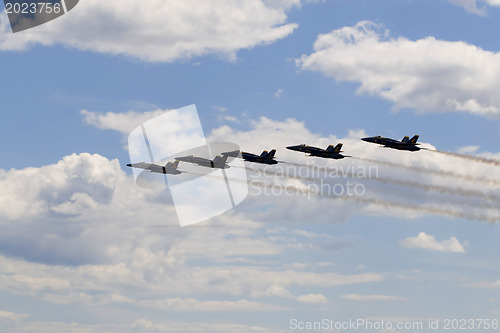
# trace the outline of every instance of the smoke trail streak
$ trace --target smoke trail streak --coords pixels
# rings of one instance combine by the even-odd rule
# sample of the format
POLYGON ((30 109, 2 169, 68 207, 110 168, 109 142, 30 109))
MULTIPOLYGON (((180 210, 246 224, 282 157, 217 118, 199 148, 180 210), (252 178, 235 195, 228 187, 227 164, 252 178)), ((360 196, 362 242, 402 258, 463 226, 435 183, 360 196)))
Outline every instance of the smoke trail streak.
MULTIPOLYGON (((361 177, 357 176, 353 173, 351 174, 346 174, 346 177, 357 179, 365 179, 372 181, 400 186, 404 186, 422 190, 425 191, 435 191, 440 193, 460 196, 468 198, 482 198, 491 202, 500 202, 500 195, 485 193, 481 191, 450 187, 438 185, 426 184, 419 183, 405 180, 401 180, 390 178, 374 176, 367 174, 361 177)), ((282 176, 291 179, 304 180, 316 182, 321 181, 331 184, 335 184, 335 182, 330 180, 325 180, 324 178, 314 177, 309 177, 301 175, 290 175, 290 174, 278 171, 258 169, 247 167, 248 170, 276 176, 282 176)), ((478 203, 470 203, 476 206, 478 206, 478 203)), ((490 205, 481 205, 486 207, 490 207, 490 205)))
POLYGON ((480 182, 496 186, 500 186, 500 181, 495 179, 466 175, 461 174, 450 171, 446 171, 433 169, 424 167, 417 167, 409 165, 385 161, 375 160, 366 158, 354 157, 353 158, 364 161, 377 164, 389 166, 412 171, 425 174, 432 174, 436 175, 462 179, 471 182, 480 182))
MULTIPOLYGON (((253 180, 231 179, 233 180, 246 183, 250 186, 258 186, 262 188, 277 188, 284 192, 291 191, 298 194, 316 197, 323 197, 347 201, 351 201, 368 204, 372 204, 389 208, 396 208, 444 216, 455 217, 467 219, 484 221, 492 223, 500 221, 500 216, 496 217, 489 216, 485 214, 478 214, 454 210, 444 209, 438 207, 426 205, 414 205, 368 197, 364 197, 352 195, 327 195, 321 192, 317 192, 313 191, 309 188, 301 188, 291 185, 285 185, 274 183, 269 183, 253 180)), ((222 177, 215 175, 208 174, 207 177, 211 177, 219 179, 223 179, 222 177)))
POLYGON ((369 198, 357 197, 355 201, 370 203, 383 206, 390 208, 400 208, 410 210, 418 211, 424 213, 429 213, 437 215, 455 217, 473 220, 478 220, 492 223, 500 221, 500 217, 495 217, 489 216, 485 214, 472 214, 468 212, 464 212, 453 210, 446 210, 441 208, 424 205, 420 206, 411 205, 402 203, 396 203, 373 198, 369 198))
POLYGON ((477 156, 473 156, 456 153, 437 150, 428 150, 430 151, 439 153, 459 158, 466 159, 466 160, 479 162, 496 166, 500 166, 500 161, 498 160, 491 159, 477 156))
POLYGON ((324 197, 348 201, 352 201, 361 203, 372 204, 389 208, 396 208, 415 211, 424 213, 428 213, 437 215, 455 217, 473 220, 479 220, 489 222, 491 223, 500 221, 500 217, 494 217, 483 214, 476 214, 454 210, 449 210, 427 205, 413 205, 367 197, 343 195, 338 196, 326 195, 320 192, 313 192, 308 189, 302 189, 295 186, 289 185, 272 184, 256 181, 248 181, 248 185, 255 185, 266 188, 271 187, 269 188, 277 187, 285 191, 293 191, 300 194, 318 197, 324 197))

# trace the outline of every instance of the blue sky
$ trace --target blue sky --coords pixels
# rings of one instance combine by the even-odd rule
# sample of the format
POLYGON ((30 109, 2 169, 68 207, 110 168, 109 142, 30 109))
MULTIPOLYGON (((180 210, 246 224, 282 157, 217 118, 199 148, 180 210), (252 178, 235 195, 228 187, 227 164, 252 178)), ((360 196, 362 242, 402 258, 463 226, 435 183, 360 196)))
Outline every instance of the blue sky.
MULTIPOLYGON (((500 319, 498 248, 498 164, 481 162, 478 158, 498 159, 500 49, 497 36, 500 8, 491 0, 412 1, 408 0, 238 1, 120 1, 81 0, 77 7, 59 19, 24 32, 12 34, 4 11, 1 15, 0 52, 5 80, 1 84, 4 117, 0 127, 0 231, 0 329, 12 332, 95 332, 200 331, 215 332, 290 331, 290 319, 309 321, 367 318, 398 322, 479 318, 500 319), (379 203, 304 196, 268 196, 252 194, 235 209, 192 228, 179 228, 172 203, 164 194, 139 188, 126 164, 130 162, 126 145, 129 131, 158 112, 184 107, 195 103, 206 135, 210 140, 234 142, 255 153, 276 147, 278 160, 332 167, 377 166, 377 179, 357 179, 367 189, 366 198, 379 199, 379 203), (381 149, 358 139, 368 134, 398 138, 419 134, 424 147, 461 154, 457 157, 426 151, 412 153, 381 149), (288 145, 306 143, 323 147, 343 141, 346 154, 370 160, 323 161, 283 149, 288 145)), ((280 186, 312 184, 305 179, 267 178, 280 186)))

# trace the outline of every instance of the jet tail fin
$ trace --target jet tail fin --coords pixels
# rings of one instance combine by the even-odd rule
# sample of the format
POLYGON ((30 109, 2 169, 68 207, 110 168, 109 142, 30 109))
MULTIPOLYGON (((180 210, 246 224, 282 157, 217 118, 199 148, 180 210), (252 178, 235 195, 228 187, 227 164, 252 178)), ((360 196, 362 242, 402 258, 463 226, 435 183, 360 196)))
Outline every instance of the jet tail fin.
POLYGON ((408 143, 410 139, 408 138, 410 137, 406 136, 401 140, 401 142, 406 143, 408 143))
POLYGON ((267 150, 265 150, 261 153, 260 157, 267 157, 269 153, 267 150))
POLYGON ((165 167, 170 168, 177 169, 178 165, 179 165, 179 161, 177 159, 176 161, 172 163, 173 162, 168 162, 165 166, 165 167))
POLYGON ((228 158, 228 155, 225 155, 221 156, 219 155, 214 158, 213 162, 217 164, 225 164, 228 158))
POLYGON ((331 152, 339 153, 340 152, 343 145, 344 144, 340 143, 338 144, 334 147, 333 145, 329 145, 326 149, 326 151, 331 152))
POLYGON ((412 144, 416 144, 419 137, 419 135, 416 135, 412 137, 408 142, 412 144))
POLYGON ((276 151, 276 149, 272 149, 268 154, 268 156, 266 157, 270 158, 274 158, 276 151))

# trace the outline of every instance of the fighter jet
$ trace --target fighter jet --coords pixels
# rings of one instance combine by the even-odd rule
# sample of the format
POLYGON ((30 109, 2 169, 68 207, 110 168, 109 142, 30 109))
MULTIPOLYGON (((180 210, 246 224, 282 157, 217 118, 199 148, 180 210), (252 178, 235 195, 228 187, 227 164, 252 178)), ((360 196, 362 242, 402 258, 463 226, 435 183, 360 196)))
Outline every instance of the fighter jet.
POLYGON ((164 166, 148 163, 142 162, 131 164, 127 164, 128 167, 132 167, 144 169, 149 170, 149 171, 154 173, 171 174, 181 174, 182 172, 177 169, 179 162, 180 161, 176 161, 174 162, 169 162, 164 166))
POLYGON ((341 159, 345 157, 344 155, 340 154, 343 143, 339 143, 334 147, 333 145, 329 145, 326 149, 322 149, 317 147, 310 146, 303 144, 294 146, 290 146, 286 147, 287 149, 307 153, 311 156, 321 157, 324 158, 341 159))
POLYGON ((212 160, 205 158, 194 156, 192 155, 180 157, 179 157, 174 158, 178 161, 179 161, 196 164, 200 166, 223 169, 230 168, 230 166, 226 164, 227 159, 229 155, 225 154, 223 156, 218 155, 212 160))
POLYGON ((417 141, 420 135, 415 135, 410 140, 408 136, 406 136, 400 141, 393 139, 383 137, 379 136, 362 138, 361 140, 382 145, 385 147, 401 150, 415 151, 419 151, 421 149, 416 145, 418 145, 417 141))
POLYGON ((277 149, 273 149, 269 152, 265 150, 262 152, 260 156, 258 155, 246 152, 242 152, 242 156, 245 161, 273 165, 271 164, 276 164, 279 162, 273 159, 277 149))

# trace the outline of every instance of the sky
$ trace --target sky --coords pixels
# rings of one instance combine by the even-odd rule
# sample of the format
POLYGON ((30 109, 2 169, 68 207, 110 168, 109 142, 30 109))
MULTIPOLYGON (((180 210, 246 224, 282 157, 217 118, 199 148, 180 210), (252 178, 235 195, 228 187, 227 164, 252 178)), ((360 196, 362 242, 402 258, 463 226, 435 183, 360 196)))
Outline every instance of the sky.
MULTIPOLYGON (((455 323, 467 325, 468 332, 491 332, 500 319, 499 222, 500 151, 497 144, 500 131, 500 44, 496 33, 500 27, 500 2, 493 0, 148 0, 81 0, 74 9, 54 21, 13 34, 4 7, 0 16, 0 58, 4 75, 1 88, 3 118, 0 127, 0 330, 7 332, 270 332, 311 331, 308 325, 321 324, 316 330, 343 331, 330 323, 369 322, 375 326, 362 330, 376 332, 437 332, 455 323), (207 142, 231 142, 255 154, 275 148, 279 164, 271 167, 245 162, 250 194, 233 209, 195 225, 180 227, 171 192, 136 186, 129 154, 129 133, 151 118, 195 104, 207 142), (418 134, 421 152, 396 151, 359 140, 376 134, 397 139, 418 134), (305 143, 323 148, 341 142, 346 159, 326 160, 287 150, 287 146, 305 143), (344 189, 356 183, 363 192, 353 195, 324 193, 335 187, 344 189)), ((185 146, 182 138, 164 144, 185 146)))

